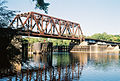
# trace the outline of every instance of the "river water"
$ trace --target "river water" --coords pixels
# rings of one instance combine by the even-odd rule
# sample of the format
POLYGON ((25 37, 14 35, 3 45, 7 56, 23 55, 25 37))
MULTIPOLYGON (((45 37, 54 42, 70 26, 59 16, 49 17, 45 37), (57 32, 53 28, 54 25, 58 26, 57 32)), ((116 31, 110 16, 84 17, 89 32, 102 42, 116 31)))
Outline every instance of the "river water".
POLYGON ((76 53, 60 52, 55 52, 52 54, 37 54, 29 55, 28 59, 24 60, 20 65, 21 70, 17 72, 17 74, 5 77, 1 77, 0 80, 1 81, 21 81, 19 80, 28 81, 120 81, 120 54, 118 53, 98 53, 100 54, 92 53, 80 53, 74 54, 76 53))

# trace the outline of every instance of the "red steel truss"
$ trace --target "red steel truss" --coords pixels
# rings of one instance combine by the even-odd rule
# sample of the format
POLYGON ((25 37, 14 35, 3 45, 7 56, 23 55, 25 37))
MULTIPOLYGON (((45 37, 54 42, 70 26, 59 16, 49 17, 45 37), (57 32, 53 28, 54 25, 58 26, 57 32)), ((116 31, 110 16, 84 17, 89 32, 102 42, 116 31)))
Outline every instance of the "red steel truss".
POLYGON ((83 34, 81 28, 79 24, 74 22, 69 21, 57 18, 42 14, 34 12, 27 12, 29 13, 24 13, 16 15, 16 16, 10 24, 10 28, 11 27, 15 29, 19 29, 19 31, 20 29, 19 34, 25 35, 29 35, 28 34, 32 36, 45 37, 51 38, 66 39, 77 39, 82 41, 83 40, 84 40, 83 34))

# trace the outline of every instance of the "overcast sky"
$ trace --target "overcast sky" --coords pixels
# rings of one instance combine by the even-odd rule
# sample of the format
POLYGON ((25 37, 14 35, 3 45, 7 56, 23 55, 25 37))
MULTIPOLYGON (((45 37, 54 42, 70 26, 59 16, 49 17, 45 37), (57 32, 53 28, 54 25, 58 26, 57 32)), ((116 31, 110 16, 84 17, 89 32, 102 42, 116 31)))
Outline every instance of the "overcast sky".
MULTIPOLYGON (((107 32, 109 34, 120 34, 120 0, 47 0, 45 1, 50 3, 50 5, 48 9, 48 15, 56 17, 67 20, 79 23, 80 24, 83 31, 84 35, 91 35, 95 33, 100 33, 107 32)), ((34 9, 35 5, 32 1, 33 0, 6 0, 9 2, 5 5, 7 5, 9 9, 16 10, 18 10, 22 12, 27 12, 34 11, 36 12, 46 14, 42 11, 37 9, 37 10, 34 9)))

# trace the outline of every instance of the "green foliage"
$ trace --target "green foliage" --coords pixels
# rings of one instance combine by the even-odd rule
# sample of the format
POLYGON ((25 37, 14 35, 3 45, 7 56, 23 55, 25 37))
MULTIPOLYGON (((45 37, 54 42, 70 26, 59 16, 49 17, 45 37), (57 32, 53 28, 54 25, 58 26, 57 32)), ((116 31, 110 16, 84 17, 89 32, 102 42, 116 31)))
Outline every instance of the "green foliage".
POLYGON ((23 39, 28 40, 29 43, 32 44, 36 42, 37 42, 41 41, 37 38, 25 38, 23 39))
POLYGON ((102 33, 97 33, 91 36, 88 37, 90 38, 103 40, 116 42, 120 42, 120 35, 114 35, 108 34, 104 32, 105 33, 100 34, 102 33))
POLYGON ((7 27, 9 23, 11 20, 11 18, 14 18, 12 17, 16 14, 13 14, 17 11, 7 10, 7 6, 3 5, 8 2, 4 0, 5 1, 1 0, 0 1, 0 27, 2 28, 3 27, 7 27))
POLYGON ((68 46, 71 41, 69 40, 56 39, 50 39, 50 42, 54 43, 53 44, 53 46, 60 46, 65 45, 63 46, 68 46))
POLYGON ((60 45, 58 46, 63 45, 68 46, 71 41, 69 40, 65 40, 57 39, 53 39, 41 38, 27 38, 27 37, 23 39, 28 40, 29 43, 32 44, 36 42, 52 42, 53 44, 53 46, 57 46, 60 45))
POLYGON ((41 10, 44 10, 46 14, 47 12, 48 14, 48 5, 49 7, 50 3, 45 3, 44 0, 32 0, 36 2, 36 7, 34 8, 37 8, 41 10))

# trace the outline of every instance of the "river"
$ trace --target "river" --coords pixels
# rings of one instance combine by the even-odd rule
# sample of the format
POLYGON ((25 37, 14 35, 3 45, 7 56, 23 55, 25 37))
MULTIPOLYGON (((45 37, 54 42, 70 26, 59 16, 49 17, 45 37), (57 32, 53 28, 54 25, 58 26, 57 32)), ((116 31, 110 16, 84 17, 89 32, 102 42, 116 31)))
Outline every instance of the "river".
POLYGON ((120 70, 120 54, 118 53, 96 53, 98 54, 94 53, 80 53, 74 54, 76 53, 60 52, 55 52, 52 54, 37 54, 29 55, 29 57, 18 65, 19 67, 17 74, 8 76, 1 77, 0 80, 1 81, 21 81, 19 80, 28 81, 120 81, 120 74, 119 76, 120 70))

